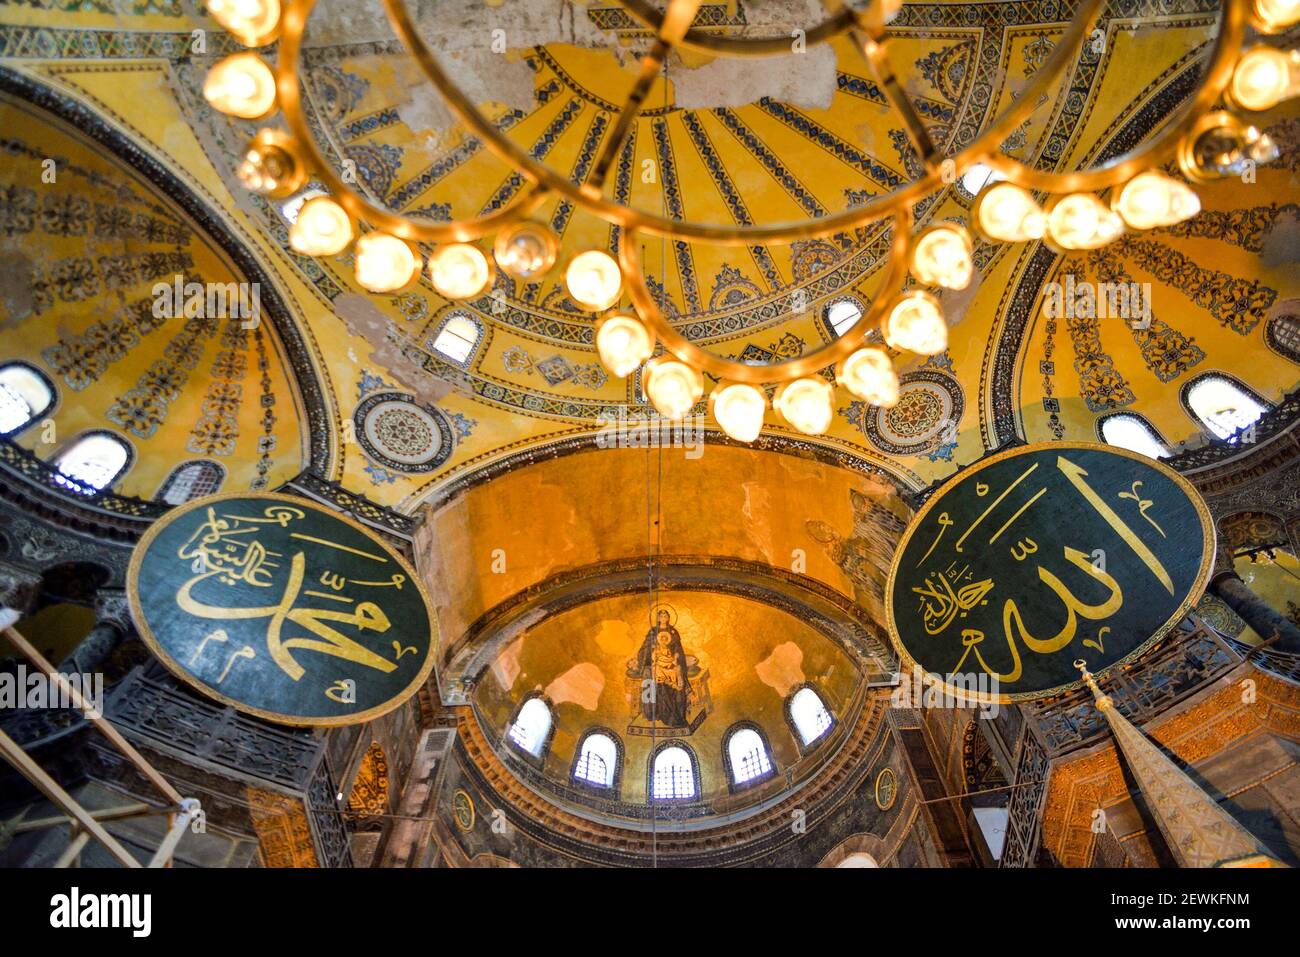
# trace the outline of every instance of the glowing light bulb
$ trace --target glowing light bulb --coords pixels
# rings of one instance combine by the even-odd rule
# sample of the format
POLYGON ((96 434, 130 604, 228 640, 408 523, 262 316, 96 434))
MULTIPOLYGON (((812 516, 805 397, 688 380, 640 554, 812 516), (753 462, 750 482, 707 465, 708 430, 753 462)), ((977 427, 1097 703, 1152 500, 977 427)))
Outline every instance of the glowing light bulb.
POLYGON ((617 262, 607 253, 597 250, 589 250, 577 254, 569 263, 565 276, 566 286, 571 297, 578 306, 588 311, 599 311, 610 307, 617 301, 622 289, 622 274, 617 262))
POLYGON ((923 355, 934 355, 943 351, 948 345, 947 327, 938 300, 927 292, 913 291, 903 295, 893 307, 886 321, 884 332, 887 344, 892 348, 914 352, 923 355))
POLYGON ((747 384, 722 382, 710 393, 709 404, 713 415, 721 428, 729 437, 742 442, 753 442, 761 432, 767 404, 766 396, 760 388, 747 384))
POLYGON ((359 237, 355 247, 355 275, 358 283, 367 290, 379 293, 400 291, 415 280, 421 267, 421 259, 414 247, 400 238, 381 232, 372 232, 359 237))
POLYGON ((977 228, 987 239, 1014 242, 1038 239, 1044 235, 1047 223, 1044 212, 1025 189, 1008 182, 995 182, 982 190, 976 202, 972 215, 977 228))
POLYGON ((912 272, 920 282, 957 290, 967 288, 973 274, 972 245, 969 234, 964 227, 954 223, 942 223, 924 231, 917 239, 912 249, 912 272))
POLYGON ((270 43, 279 34, 281 8, 279 0, 207 0, 207 10, 219 23, 245 46, 256 47, 270 43))
POLYGON ((245 187, 255 192, 277 198, 287 196, 299 190, 307 179, 306 167, 298 157, 295 145, 288 135, 278 130, 262 129, 251 141, 236 174, 245 187))
POLYGON ((1265 111, 1300 92, 1300 50, 1283 51, 1266 45, 1258 45, 1246 51, 1237 62, 1228 89, 1229 99, 1236 105, 1251 111, 1265 111))
POLYGON ((295 220, 289 231, 290 246, 302 254, 314 256, 326 256, 338 254, 352 241, 356 231, 355 221, 337 202, 326 196, 317 196, 306 201, 299 209, 295 220))
POLYGON ((1051 241, 1063 249, 1081 250, 1098 248, 1115 239, 1123 232, 1123 220, 1092 193, 1077 193, 1058 197, 1048 210, 1048 234, 1051 241))
POLYGON ((493 269, 486 256, 478 247, 467 243, 455 243, 438 247, 432 252, 428 261, 428 274, 435 289, 445 297, 455 300, 469 299, 482 293, 489 285, 493 276, 493 269))
POLYGON ((558 248, 558 242, 553 232, 540 224, 533 222, 522 222, 505 228, 498 234, 494 248, 494 257, 501 268, 511 275, 524 280, 533 280, 548 272, 555 264, 558 248))
POLYGON ((274 111, 276 99, 275 79, 270 68, 256 53, 237 53, 224 58, 211 68, 205 78, 203 92, 205 99, 216 109, 226 114, 245 119, 259 119, 274 111))
POLYGON ((1190 218, 1200 211, 1200 202, 1195 192, 1185 184, 1157 171, 1142 172, 1125 184, 1113 201, 1112 206, 1128 226, 1137 229, 1149 229, 1172 225, 1190 218))
POLYGON ((595 335, 596 347, 602 363, 611 374, 620 378, 626 377, 653 354, 655 340, 649 329, 634 316, 617 312, 606 317, 598 324, 595 335))
POLYGON ((647 395, 658 412, 668 420, 678 420, 687 414, 703 394, 703 378, 700 372, 683 362, 665 355, 652 360, 646 364, 643 374, 643 384, 647 395))
POLYGON ((1264 32, 1275 32, 1300 20, 1300 0, 1254 0, 1253 8, 1256 21, 1264 32))
POLYGON ((1269 163, 1277 158, 1279 151, 1277 144, 1256 127, 1245 123, 1227 111, 1215 111, 1201 117, 1179 145, 1178 161, 1184 175, 1196 182, 1209 182, 1227 176, 1241 176, 1256 165, 1269 163))
POLYGON ((792 427, 805 434, 818 435, 823 433, 829 428, 834 416, 834 387, 822 377, 805 377, 785 383, 776 392, 773 399, 773 406, 792 427))
POLYGON ((844 360, 836 370, 836 380, 854 395, 872 405, 889 408, 897 404, 899 397, 899 379, 885 350, 875 347, 867 347, 856 351, 844 360))

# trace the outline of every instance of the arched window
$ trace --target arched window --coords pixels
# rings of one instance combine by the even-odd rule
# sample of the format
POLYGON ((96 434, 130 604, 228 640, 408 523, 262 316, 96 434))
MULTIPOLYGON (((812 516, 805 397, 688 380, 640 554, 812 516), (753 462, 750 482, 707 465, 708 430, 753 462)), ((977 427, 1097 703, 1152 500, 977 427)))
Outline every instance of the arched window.
POLYGON ((653 760, 651 787, 652 797, 656 800, 690 800, 695 798, 698 792, 694 759, 687 749, 677 744, 669 744, 658 751, 653 760))
POLYGON ((963 174, 959 181, 961 190, 968 196, 974 198, 988 183, 1000 181, 1003 177, 989 166, 981 163, 971 165, 963 174))
POLYGON ((197 460, 180 464, 170 474, 164 482, 157 495, 157 500, 170 505, 177 505, 218 491, 224 479, 225 471, 219 464, 204 460, 197 460))
POLYGON ((1199 423, 1220 439, 1232 439, 1238 432, 1251 426, 1269 409, 1268 404, 1225 375, 1210 373, 1199 376, 1184 388, 1184 400, 1189 410, 1199 423))
POLYGON ((1104 416, 1099 422, 1099 432, 1104 442, 1111 445, 1133 451, 1154 459, 1169 457, 1172 451, 1151 425, 1141 416, 1131 413, 1118 413, 1104 416))
POLYGON ((861 318, 863 311, 861 306, 855 298, 841 298, 830 303, 825 312, 825 319, 835 336, 841 336, 861 318))
POLYGON ((855 853, 847 856, 835 866, 838 868, 878 868, 879 866, 875 859, 870 854, 862 853, 855 853))
POLYGON ((54 391, 48 379, 41 373, 25 363, 12 362, 0 367, 0 434, 9 435, 28 425, 49 410, 54 401, 54 391))
POLYGON ((55 463, 60 483, 83 494, 92 494, 109 487, 128 469, 131 459, 131 450, 123 440, 109 432, 96 432, 84 435, 75 441, 60 454, 55 463))
POLYGON ((833 725, 834 720, 817 692, 807 685, 796 691, 788 700, 788 717, 802 746, 807 747, 824 736, 833 725))
POLYGON ((574 781, 599 788, 614 788, 617 782, 619 758, 618 744, 609 734, 599 731, 591 731, 586 734, 582 740, 572 774, 574 781))
POLYGON ((759 782, 775 774, 766 743, 755 727, 743 726, 734 730, 727 736, 725 745, 728 770, 733 785, 759 782))
POLYGON ((532 697, 525 701, 519 710, 509 729, 509 739, 522 750, 534 757, 540 757, 549 739, 552 722, 551 710, 541 697, 532 697))
POLYGON ((446 320, 432 342, 432 348, 453 362, 465 366, 472 355, 481 335, 481 327, 465 313, 453 313, 446 320))

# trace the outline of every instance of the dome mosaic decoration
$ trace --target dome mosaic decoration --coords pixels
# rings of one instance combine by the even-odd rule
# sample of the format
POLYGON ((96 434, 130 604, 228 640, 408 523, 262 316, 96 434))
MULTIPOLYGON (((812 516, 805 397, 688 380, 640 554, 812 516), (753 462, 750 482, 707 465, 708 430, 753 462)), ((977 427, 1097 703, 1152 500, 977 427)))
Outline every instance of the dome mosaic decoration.
POLYGON ((387 468, 404 473, 422 473, 434 470, 450 457, 454 449, 453 427, 444 414, 434 407, 416 404, 410 395, 392 392, 371 393, 358 405, 353 417, 358 442, 366 454, 387 468))
POLYGON ((864 432, 874 445, 886 454, 935 455, 945 458, 956 444, 957 428, 965 409, 965 402, 960 385, 952 376, 940 371, 927 369, 905 374, 900 381, 898 403, 890 408, 868 407, 861 413, 864 432))

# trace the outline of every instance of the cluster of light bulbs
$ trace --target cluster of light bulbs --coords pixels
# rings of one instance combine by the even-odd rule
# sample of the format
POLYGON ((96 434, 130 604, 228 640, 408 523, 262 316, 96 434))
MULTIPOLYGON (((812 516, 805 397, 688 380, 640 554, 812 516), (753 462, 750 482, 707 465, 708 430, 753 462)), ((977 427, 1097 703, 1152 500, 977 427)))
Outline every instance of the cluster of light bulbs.
MULTIPOLYGON (((311 256, 334 256, 353 246, 356 282, 374 293, 393 293, 412 285, 425 270, 434 289, 450 300, 479 297, 494 283, 495 267, 531 283, 549 273, 557 262, 559 241, 548 227, 526 219, 500 229, 490 256, 472 242, 437 245, 425 261, 415 244, 380 230, 359 233, 357 220, 332 197, 317 194, 302 204, 288 236, 293 249, 311 256)), ((1110 203, 1087 191, 1056 196, 1043 208, 1026 189, 984 169, 971 215, 974 230, 990 242, 1042 241, 1062 252, 1096 249, 1116 239, 1126 230, 1149 230, 1187 220, 1201 209, 1196 193, 1184 183, 1154 169, 1141 172, 1114 191, 1110 203)), ((655 356, 656 340, 652 330, 632 312, 614 310, 624 289, 620 264, 605 251, 593 249, 574 254, 563 271, 570 300, 587 312, 604 313, 594 332, 600 362, 620 379, 640 369, 642 389, 659 414, 674 421, 690 413, 704 396, 704 375, 692 365, 669 353, 655 356)), ((1180 152, 1181 166, 1190 179, 1202 181, 1236 171, 1245 160, 1264 161, 1277 151, 1260 131, 1224 112, 1208 114, 1180 152)), ((1226 92, 1231 107, 1261 112, 1300 92, 1300 53, 1258 43, 1239 57, 1226 92)), ((254 52, 226 56, 211 69, 204 84, 204 97, 219 111, 244 119, 261 120, 276 110, 276 81, 270 67, 254 52)), ((961 223, 942 222, 921 232, 910 242, 909 271, 918 284, 949 290, 966 289, 974 273, 971 235, 961 223)), ((947 326, 938 298, 923 289, 909 289, 896 297, 881 325, 889 349, 931 356, 948 348, 947 326)), ((285 133, 263 128, 250 145, 237 174, 248 188, 270 196, 290 196, 305 184, 308 173, 285 133)), ((822 435, 834 421, 835 389, 830 378, 812 374, 783 383, 771 396, 771 405, 787 424, 804 434, 822 435)), ((899 380, 887 350, 869 345, 853 352, 836 366, 833 381, 870 405, 889 408, 899 401, 899 380)), ((709 410, 724 432, 737 441, 753 442, 761 431, 769 404, 767 391, 755 384, 719 381, 708 397, 709 410)), ((246 47, 260 47, 275 40, 280 30, 280 0, 208 0, 208 11, 246 47)), ((1300 0, 1253 0, 1253 21, 1264 33, 1276 32, 1300 20, 1300 0)), ((971 184, 975 166, 962 177, 971 184)))

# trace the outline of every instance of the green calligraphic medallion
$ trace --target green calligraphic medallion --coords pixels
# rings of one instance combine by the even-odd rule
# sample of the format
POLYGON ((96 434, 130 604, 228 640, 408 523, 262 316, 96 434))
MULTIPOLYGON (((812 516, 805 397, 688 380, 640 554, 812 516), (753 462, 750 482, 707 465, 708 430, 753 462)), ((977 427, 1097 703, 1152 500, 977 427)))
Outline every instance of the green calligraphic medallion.
POLYGON ((260 717, 291 725, 343 725, 368 721, 401 705, 425 682, 433 665, 433 610, 414 572, 398 554, 362 525, 305 499, 277 494, 228 493, 199 499, 172 510, 152 526, 134 550, 128 574, 128 595, 135 623, 148 646, 175 675, 208 696, 260 717))
POLYGON ((1183 477, 1153 459, 1110 446, 1087 443, 1048 442, 991 455, 937 490, 913 519, 894 558, 886 594, 887 623, 905 666, 917 666, 953 694, 966 699, 1008 702, 1046 696, 1080 684, 1074 661, 1081 658, 1096 675, 1143 652, 1187 615, 1205 588, 1214 559, 1214 526, 1203 499, 1183 477))

